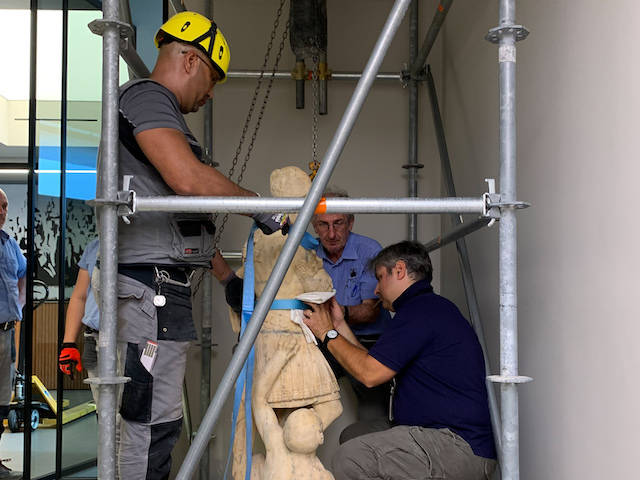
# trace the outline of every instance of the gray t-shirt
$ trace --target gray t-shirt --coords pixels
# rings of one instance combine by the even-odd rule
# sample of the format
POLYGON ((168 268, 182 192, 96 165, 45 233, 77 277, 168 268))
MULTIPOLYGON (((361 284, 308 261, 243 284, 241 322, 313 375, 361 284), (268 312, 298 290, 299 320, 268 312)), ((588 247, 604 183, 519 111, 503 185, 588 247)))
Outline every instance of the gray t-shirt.
MULTIPOLYGON (((136 151, 124 140, 128 130, 131 138, 143 131, 159 128, 170 128, 182 132, 198 160, 202 160, 202 149, 188 127, 182 114, 176 96, 169 90, 153 80, 133 80, 120 88, 120 121, 119 176, 121 190, 134 190, 138 196, 164 196, 175 195, 174 191, 169 187, 158 172, 146 158, 136 158, 136 151)), ((119 226, 119 264, 191 265, 207 265, 213 253, 212 240, 204 235, 196 235, 186 241, 178 227, 184 223, 185 214, 181 216, 160 212, 139 212, 132 217, 130 224, 120 221, 119 226)))

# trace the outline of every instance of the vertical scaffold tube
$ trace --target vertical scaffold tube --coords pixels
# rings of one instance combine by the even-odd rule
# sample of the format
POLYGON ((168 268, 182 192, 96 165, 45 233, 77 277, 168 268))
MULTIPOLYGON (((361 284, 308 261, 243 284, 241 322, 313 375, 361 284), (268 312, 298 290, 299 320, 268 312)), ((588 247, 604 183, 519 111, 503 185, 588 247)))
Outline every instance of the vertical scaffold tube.
POLYGON ((227 398, 257 336, 267 313, 287 271, 299 244, 332 173, 349 136, 383 59, 408 7, 410 0, 396 0, 338 127, 325 155, 320 168, 297 219, 291 230, 260 298, 257 303, 253 314, 207 411, 192 445, 175 480, 186 480, 190 479, 201 455, 208 442, 209 437, 217 421, 224 402, 227 398))
MULTIPOLYGON (((418 80, 412 75, 409 81, 409 120, 408 151, 408 163, 406 167, 408 171, 408 197, 417 197, 417 189, 418 163, 417 159, 418 141, 418 80)), ((410 11, 409 61, 411 65, 414 62, 418 53, 418 0, 412 0, 410 11)), ((412 241, 417 241, 417 214, 414 213, 407 216, 408 222, 408 239, 412 241)))
MULTIPOLYGON (((506 377, 518 377, 517 322, 517 275, 516 214, 514 209, 503 209, 499 227, 499 276, 500 298, 500 354, 501 376, 506 377)), ((499 69, 500 113, 499 121, 500 137, 500 193, 502 202, 516 201, 516 147, 515 62, 516 40, 514 31, 503 30, 499 43, 499 69)), ((502 429, 502 479, 507 480, 519 480, 519 433, 517 384, 508 382, 501 385, 502 429)), ((515 24, 515 0, 500 0, 499 19, 499 27, 503 28, 515 24)))
MULTIPOLYGON (((117 218, 115 205, 103 205, 99 207, 101 319, 99 338, 99 375, 101 379, 114 379, 116 375, 117 277, 117 218)), ((103 79, 102 102, 102 124, 100 158, 100 180, 99 197, 112 201, 117 199, 118 143, 118 94, 119 66, 119 31, 114 23, 106 23, 103 38, 103 79)), ((116 410, 117 406, 116 385, 108 382, 100 384, 99 441, 98 469, 100 478, 104 480, 115 480, 116 464, 116 410)), ((118 21, 118 0, 103 0, 103 20, 108 21, 118 21)))

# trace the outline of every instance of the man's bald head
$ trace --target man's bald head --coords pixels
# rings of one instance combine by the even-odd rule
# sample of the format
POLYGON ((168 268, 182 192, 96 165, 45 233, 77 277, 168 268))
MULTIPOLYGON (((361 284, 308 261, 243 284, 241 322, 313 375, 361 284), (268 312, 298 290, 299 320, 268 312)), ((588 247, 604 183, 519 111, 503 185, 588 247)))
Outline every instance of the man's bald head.
POLYGON ((6 221, 7 214, 8 210, 8 198, 4 190, 0 189, 0 229, 2 229, 3 228, 6 221))
POLYGON ((220 79, 220 75, 213 67, 205 53, 195 46, 174 41, 169 43, 163 43, 159 49, 159 55, 150 78, 163 85, 175 94, 183 114, 197 111, 212 95, 213 88, 220 79))

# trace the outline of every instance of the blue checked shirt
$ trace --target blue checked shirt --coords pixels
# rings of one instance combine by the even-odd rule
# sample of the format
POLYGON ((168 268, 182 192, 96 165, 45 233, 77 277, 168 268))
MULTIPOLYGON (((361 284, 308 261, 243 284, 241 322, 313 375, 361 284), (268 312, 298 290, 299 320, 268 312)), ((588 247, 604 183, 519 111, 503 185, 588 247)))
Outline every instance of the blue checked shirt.
MULTIPOLYGON (((334 263, 329 260, 323 247, 319 244, 316 251, 318 257, 322 259, 324 268, 331 278, 336 292, 336 299, 340 305, 345 306, 360 305, 364 300, 377 298, 374 292, 377 284, 374 273, 368 267, 368 263, 381 250, 381 246, 376 240, 350 232, 342 256, 334 263)), ((381 309, 380 315, 374 323, 352 326, 352 330, 356 336, 381 334, 390 315, 385 309, 381 309)))
MULTIPOLYGON (((81 322, 94 330, 99 330, 99 311, 90 282, 88 289, 85 305, 85 312, 81 322)), ((78 263, 78 267, 88 271, 90 279, 96 264, 99 247, 99 240, 95 239, 87 245, 79 262, 78 263)))
POLYGON ((0 230, 0 324, 12 321, 20 321, 22 318, 22 309, 19 302, 18 280, 22 278, 26 275, 26 260, 20 249, 16 241, 7 234, 4 230, 0 230))

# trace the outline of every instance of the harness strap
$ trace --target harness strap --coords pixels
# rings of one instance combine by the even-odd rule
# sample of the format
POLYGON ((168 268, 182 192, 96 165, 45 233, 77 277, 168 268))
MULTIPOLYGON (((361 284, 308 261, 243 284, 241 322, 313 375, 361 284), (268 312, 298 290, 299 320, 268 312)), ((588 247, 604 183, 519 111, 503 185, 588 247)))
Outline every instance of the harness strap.
MULTIPOLYGON (((252 457, 252 421, 251 398, 255 353, 253 345, 236 382, 234 396, 230 445, 225 468, 224 479, 227 479, 230 465, 237 421, 243 393, 245 397, 246 466, 245 475, 245 480, 250 480, 252 457)), ((254 242, 254 233, 258 227, 254 222, 248 238, 243 287, 241 328, 240 336, 244 335, 245 330, 254 310, 255 302, 254 242)), ((304 310, 309 308, 307 304, 297 299, 275 299, 269 309, 274 310, 304 310)), ((315 250, 320 242, 307 232, 303 237, 301 244, 306 250, 315 250)))

